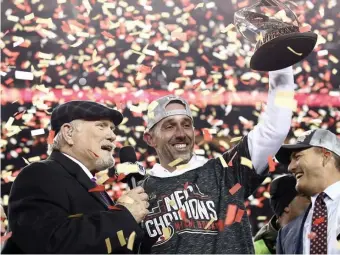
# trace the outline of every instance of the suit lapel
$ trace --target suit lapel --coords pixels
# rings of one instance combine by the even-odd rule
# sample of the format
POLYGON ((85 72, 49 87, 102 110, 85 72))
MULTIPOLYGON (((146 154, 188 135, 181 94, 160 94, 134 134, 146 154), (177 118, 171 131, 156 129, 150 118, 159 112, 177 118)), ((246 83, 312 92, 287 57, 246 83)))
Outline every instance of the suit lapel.
MULTIPOLYGON (((90 179, 79 165, 75 162, 58 151, 53 151, 49 159, 56 161, 63 166, 63 168, 75 178, 87 191, 95 187, 95 185, 90 179)), ((88 192, 96 199, 107 209, 107 205, 104 199, 100 193, 101 192, 88 192)), ((108 200, 111 201, 111 199, 108 200)))

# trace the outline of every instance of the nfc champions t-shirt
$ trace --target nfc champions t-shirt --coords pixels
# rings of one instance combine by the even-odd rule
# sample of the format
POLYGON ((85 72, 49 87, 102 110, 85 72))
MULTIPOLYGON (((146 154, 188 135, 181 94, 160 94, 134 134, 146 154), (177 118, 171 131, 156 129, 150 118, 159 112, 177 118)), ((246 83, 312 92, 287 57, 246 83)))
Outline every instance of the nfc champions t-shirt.
POLYGON ((150 212, 144 220, 145 230, 151 238, 159 238, 152 248, 151 253, 254 253, 251 229, 244 203, 245 199, 260 185, 264 178, 256 173, 251 164, 247 141, 245 136, 240 143, 227 152, 223 154, 223 161, 219 158, 210 160, 202 166, 177 176, 164 178, 151 176, 144 180, 143 186, 149 196, 150 212))

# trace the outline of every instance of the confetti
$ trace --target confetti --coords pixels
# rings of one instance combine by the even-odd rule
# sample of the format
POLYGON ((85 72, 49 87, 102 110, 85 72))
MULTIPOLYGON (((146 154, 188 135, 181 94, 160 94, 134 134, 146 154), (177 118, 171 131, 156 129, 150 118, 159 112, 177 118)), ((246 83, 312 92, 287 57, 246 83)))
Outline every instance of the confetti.
POLYGON ((33 73, 29 72, 21 71, 15 71, 15 77, 16 79, 25 80, 33 80, 33 73))
POLYGON ((2 244, 10 238, 11 238, 12 234, 12 232, 9 232, 7 233, 3 236, 0 237, 0 243, 2 244))
POLYGON ((235 157, 237 153, 237 150, 234 155, 232 157, 228 164, 228 166, 232 167, 233 165, 233 163, 232 162, 235 157))
POLYGON ((127 248, 132 251, 133 249, 134 244, 136 236, 136 232, 134 230, 130 235, 128 241, 127 248))
POLYGON ((78 218, 84 216, 82 215, 84 214, 81 213, 77 214, 69 215, 68 218, 78 218))
POLYGON ((207 142, 212 141, 212 136, 209 131, 209 129, 205 128, 203 129, 204 141, 209 141, 207 142))
POLYGON ((106 182, 109 178, 110 177, 106 174, 102 176, 96 180, 96 184, 99 185, 101 185, 106 182))
POLYGON ((8 128, 9 130, 12 125, 14 121, 14 118, 12 117, 10 117, 6 123, 4 127, 4 128, 8 130, 8 128))
POLYGON ((169 227, 165 227, 165 229, 163 226, 162 231, 164 239, 164 240, 168 240, 170 237, 170 228, 169 227))
POLYGON ((225 160, 223 156, 221 155, 217 158, 219 158, 221 162, 223 167, 226 168, 228 167, 228 165, 225 160))
POLYGON ((27 21, 34 19, 35 15, 34 17, 34 13, 30 13, 30 14, 24 16, 24 19, 27 21))
POLYGON ((268 156, 267 161, 268 161, 269 171, 270 172, 274 172, 276 168, 276 163, 274 161, 272 156, 268 156))
POLYGON ((168 166, 173 167, 177 165, 183 161, 183 159, 181 158, 179 158, 169 163, 168 166))
POLYGON ((236 214, 237 210, 237 206, 233 204, 229 204, 227 210, 226 214, 225 225, 227 226, 231 225, 234 221, 236 214))
POLYGON ((242 187, 239 183, 238 183, 234 185, 229 191, 230 194, 233 195, 242 187))
POLYGON ((126 245, 126 241, 123 233, 123 230, 121 230, 117 232, 118 239, 121 246, 125 246, 126 245))
POLYGON ((215 220, 216 222, 216 220, 214 217, 210 219, 210 220, 204 228, 204 229, 208 229, 212 224, 215 220))
POLYGON ((41 135, 45 134, 45 130, 43 129, 38 129, 34 130, 31 130, 31 136, 34 136, 41 135))
POLYGON ((94 188, 89 189, 88 192, 104 192, 105 190, 105 186, 103 185, 99 185, 94 188))
POLYGON ((324 217, 320 217, 322 218, 318 218, 313 221, 313 225, 318 225, 324 222, 325 221, 324 217))
POLYGON ((239 208, 236 215, 235 219, 235 223, 236 222, 240 223, 243 217, 245 210, 243 210, 239 208))
POLYGON ((123 180, 126 176, 124 173, 120 173, 117 178, 117 182, 119 182, 123 180))
POLYGON ((242 138, 242 136, 238 136, 240 137, 235 137, 230 140, 230 143, 234 143, 240 141, 242 138))
POLYGON ((112 252, 112 248, 110 238, 106 238, 105 241, 105 242, 107 249, 108 254, 110 254, 112 252))
POLYGON ((251 160, 247 159, 249 158, 241 157, 241 165, 247 166, 248 167, 252 169, 253 167, 251 160))
POLYGON ((127 175, 131 173, 137 173, 139 172, 139 168, 137 164, 117 164, 116 169, 117 169, 117 173, 119 174, 123 173, 123 174, 127 175))
POLYGON ((316 233, 314 232, 312 232, 308 234, 307 237, 311 240, 312 240, 316 237, 316 233))
POLYGON ((55 135, 55 131, 54 130, 50 130, 49 133, 47 141, 48 144, 53 144, 53 142, 55 135))
POLYGON ((296 55, 301 56, 303 55, 303 53, 299 53, 295 51, 289 46, 287 46, 287 49, 296 55))

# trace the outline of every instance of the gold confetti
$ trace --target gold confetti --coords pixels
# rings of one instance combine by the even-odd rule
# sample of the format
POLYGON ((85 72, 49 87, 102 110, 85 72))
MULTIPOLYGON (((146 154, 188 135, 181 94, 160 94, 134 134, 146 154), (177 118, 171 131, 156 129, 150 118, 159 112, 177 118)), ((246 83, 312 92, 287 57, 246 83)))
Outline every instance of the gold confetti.
POLYGON ((34 17, 34 13, 30 13, 30 14, 24 16, 24 19, 27 21, 34 19, 35 15, 34 17))
POLYGON ((160 104, 156 101, 153 101, 148 107, 148 111, 152 111, 160 104))
POLYGON ((213 217, 214 218, 211 218, 207 225, 203 228, 205 229, 208 229, 212 224, 215 220, 216 221, 217 220, 213 217))
POLYGON ((116 166, 117 172, 118 174, 123 173, 127 175, 127 174, 134 173, 138 173, 139 171, 138 165, 134 164, 119 164, 116 166))
POLYGON ((150 119, 154 119, 155 118, 154 113, 154 111, 150 111, 152 112, 148 112, 148 118, 150 119))
POLYGON ((136 237, 136 233, 134 230, 130 235, 128 241, 128 243, 127 248, 132 251, 133 250, 134 242, 136 237))
POLYGON ((165 240, 168 240, 170 237, 170 231, 169 227, 164 227, 166 228, 162 228, 163 236, 165 240))
POLYGON ((221 155, 217 158, 219 158, 221 162, 223 167, 225 168, 229 167, 228 166, 223 156, 221 155))
POLYGON ((232 143, 240 141, 242 138, 242 136, 238 136, 240 137, 235 137, 230 140, 230 143, 232 143))
POLYGON ((22 157, 22 158, 27 165, 31 164, 30 163, 26 158, 22 157))
POLYGON ((68 218, 78 218, 84 215, 81 213, 80 213, 78 214, 69 215, 68 218))
POLYGON ((293 53, 299 56, 302 56, 303 54, 304 53, 299 53, 295 51, 289 46, 287 47, 288 49, 289 50, 293 53))
POLYGON ((189 164, 183 164, 176 166, 176 170, 183 170, 189 167, 189 164))
POLYGON ((8 130, 8 128, 9 130, 12 125, 14 121, 14 118, 12 117, 10 117, 6 123, 4 127, 4 128, 8 130))
POLYGON ((253 167, 251 160, 247 159, 249 158, 241 157, 241 165, 243 165, 247 166, 252 169, 253 167))
POLYGON ((198 3, 195 8, 195 9, 204 7, 204 3, 202 2, 200 3, 198 3))
POLYGON ((121 246, 125 246, 126 245, 126 241, 123 233, 123 230, 121 230, 117 232, 118 239, 120 243, 121 246))
POLYGON ((174 200, 170 200, 169 203, 169 205, 173 207, 173 206, 177 205, 176 204, 174 200))
POLYGON ((108 238, 106 238, 105 241, 108 253, 109 255, 112 251, 112 248, 110 239, 108 238))
POLYGON ((96 184, 98 185, 102 185, 103 183, 109 179, 109 176, 106 174, 102 176, 96 180, 96 184))
POLYGON ((169 163, 168 166, 173 167, 177 165, 184 160, 181 158, 179 158, 169 163))

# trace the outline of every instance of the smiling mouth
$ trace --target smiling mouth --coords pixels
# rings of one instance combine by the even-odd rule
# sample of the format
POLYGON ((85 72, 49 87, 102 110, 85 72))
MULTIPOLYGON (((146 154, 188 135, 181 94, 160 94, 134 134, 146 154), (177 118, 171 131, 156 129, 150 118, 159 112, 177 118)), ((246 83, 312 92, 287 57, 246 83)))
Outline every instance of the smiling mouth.
POLYGON ((303 175, 303 173, 297 173, 295 176, 295 177, 298 181, 303 175))
POLYGON ((183 151, 187 149, 188 148, 188 144, 184 143, 177 143, 179 144, 174 144, 173 146, 176 150, 183 151))

